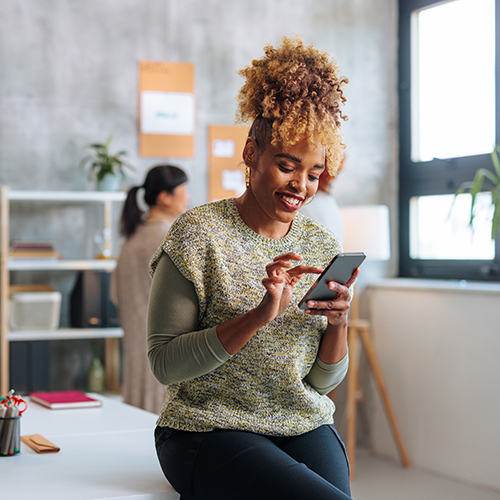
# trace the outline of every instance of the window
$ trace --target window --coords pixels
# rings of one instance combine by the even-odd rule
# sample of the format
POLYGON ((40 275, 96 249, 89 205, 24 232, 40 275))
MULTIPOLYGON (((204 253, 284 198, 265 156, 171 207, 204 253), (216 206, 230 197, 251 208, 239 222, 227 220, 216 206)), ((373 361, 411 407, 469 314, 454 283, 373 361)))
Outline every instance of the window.
POLYGON ((497 124, 499 115, 498 106, 500 92, 497 77, 499 36, 496 32, 500 8, 495 9, 495 0, 453 0, 442 2, 426 0, 400 0, 399 51, 400 135, 400 276, 445 279, 500 280, 500 242, 491 240, 491 199, 488 193, 481 193, 476 201, 474 224, 469 226, 471 195, 454 196, 462 182, 471 181, 478 167, 493 169, 490 154, 496 144, 500 143, 497 124))
POLYGON ((469 223, 471 199, 469 195, 462 194, 457 197, 453 195, 436 195, 415 197, 410 200, 410 255, 411 259, 466 260, 492 260, 495 256, 495 245, 491 238, 491 222, 493 214, 490 195, 486 193, 480 193, 476 202, 477 216, 474 218, 472 228, 469 223))

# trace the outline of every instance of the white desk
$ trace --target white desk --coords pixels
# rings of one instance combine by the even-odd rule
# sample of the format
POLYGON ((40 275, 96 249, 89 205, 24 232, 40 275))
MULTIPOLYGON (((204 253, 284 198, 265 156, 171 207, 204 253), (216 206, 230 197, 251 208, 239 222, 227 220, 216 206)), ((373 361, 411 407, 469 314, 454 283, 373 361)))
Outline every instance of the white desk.
POLYGON ((21 418, 21 435, 40 434, 61 448, 60 452, 52 454, 38 454, 21 442, 21 453, 11 457, 0 457, 0 476, 2 480, 1 497, 28 500, 88 500, 93 499, 178 500, 179 496, 165 478, 159 465, 155 450, 153 433, 155 427, 156 415, 99 395, 91 394, 104 402, 100 408, 50 410, 31 402, 21 418))

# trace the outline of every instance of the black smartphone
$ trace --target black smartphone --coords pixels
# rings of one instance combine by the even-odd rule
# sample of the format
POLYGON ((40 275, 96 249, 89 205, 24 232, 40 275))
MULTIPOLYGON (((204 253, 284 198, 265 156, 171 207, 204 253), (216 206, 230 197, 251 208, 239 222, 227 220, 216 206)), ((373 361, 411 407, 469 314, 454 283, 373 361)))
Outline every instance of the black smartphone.
POLYGON ((307 302, 311 300, 321 301, 328 300, 332 300, 336 297, 337 292, 333 291, 328 288, 328 282, 333 281, 345 285, 349 280, 354 272, 361 264, 365 260, 366 256, 362 251, 355 253, 341 253, 336 255, 301 300, 298 305, 299 308, 304 310, 307 309, 307 302))

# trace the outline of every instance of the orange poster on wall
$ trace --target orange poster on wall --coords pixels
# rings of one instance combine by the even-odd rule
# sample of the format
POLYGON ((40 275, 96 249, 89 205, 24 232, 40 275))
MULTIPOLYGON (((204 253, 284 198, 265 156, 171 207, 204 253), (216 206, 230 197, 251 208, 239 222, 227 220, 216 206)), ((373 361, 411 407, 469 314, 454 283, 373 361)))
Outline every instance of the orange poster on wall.
POLYGON ((209 131, 209 201, 227 198, 241 195, 245 189, 245 167, 242 162, 242 151, 248 135, 248 127, 225 125, 210 125, 209 131))
POLYGON ((194 65, 190 63, 142 61, 139 64, 139 155, 147 157, 194 157, 194 152, 196 113, 196 105, 194 89, 194 65))

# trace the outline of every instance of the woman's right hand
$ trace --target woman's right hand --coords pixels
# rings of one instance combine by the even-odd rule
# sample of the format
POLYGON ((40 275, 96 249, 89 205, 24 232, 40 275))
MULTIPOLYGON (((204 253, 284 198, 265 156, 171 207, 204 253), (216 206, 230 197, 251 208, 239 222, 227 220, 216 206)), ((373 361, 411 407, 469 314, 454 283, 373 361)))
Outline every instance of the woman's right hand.
POLYGON ((265 266, 268 277, 261 280, 267 292, 258 306, 245 313, 219 325, 217 329, 217 335, 222 345, 229 354, 233 355, 247 343, 259 329, 284 312, 291 300, 294 285, 307 273, 321 274, 322 269, 314 267, 301 265, 293 266, 292 261, 299 262, 303 257, 295 253, 286 253, 275 258, 273 262, 265 266))
POLYGON ((300 265, 293 266, 292 261, 299 262, 302 260, 302 256, 296 253, 290 252, 276 257, 272 262, 266 266, 266 270, 268 277, 261 281, 266 289, 266 293, 261 302, 256 309, 261 317, 262 321, 266 324, 284 312, 288 306, 291 300, 294 286, 306 273, 320 274, 323 270, 315 267, 300 265))

